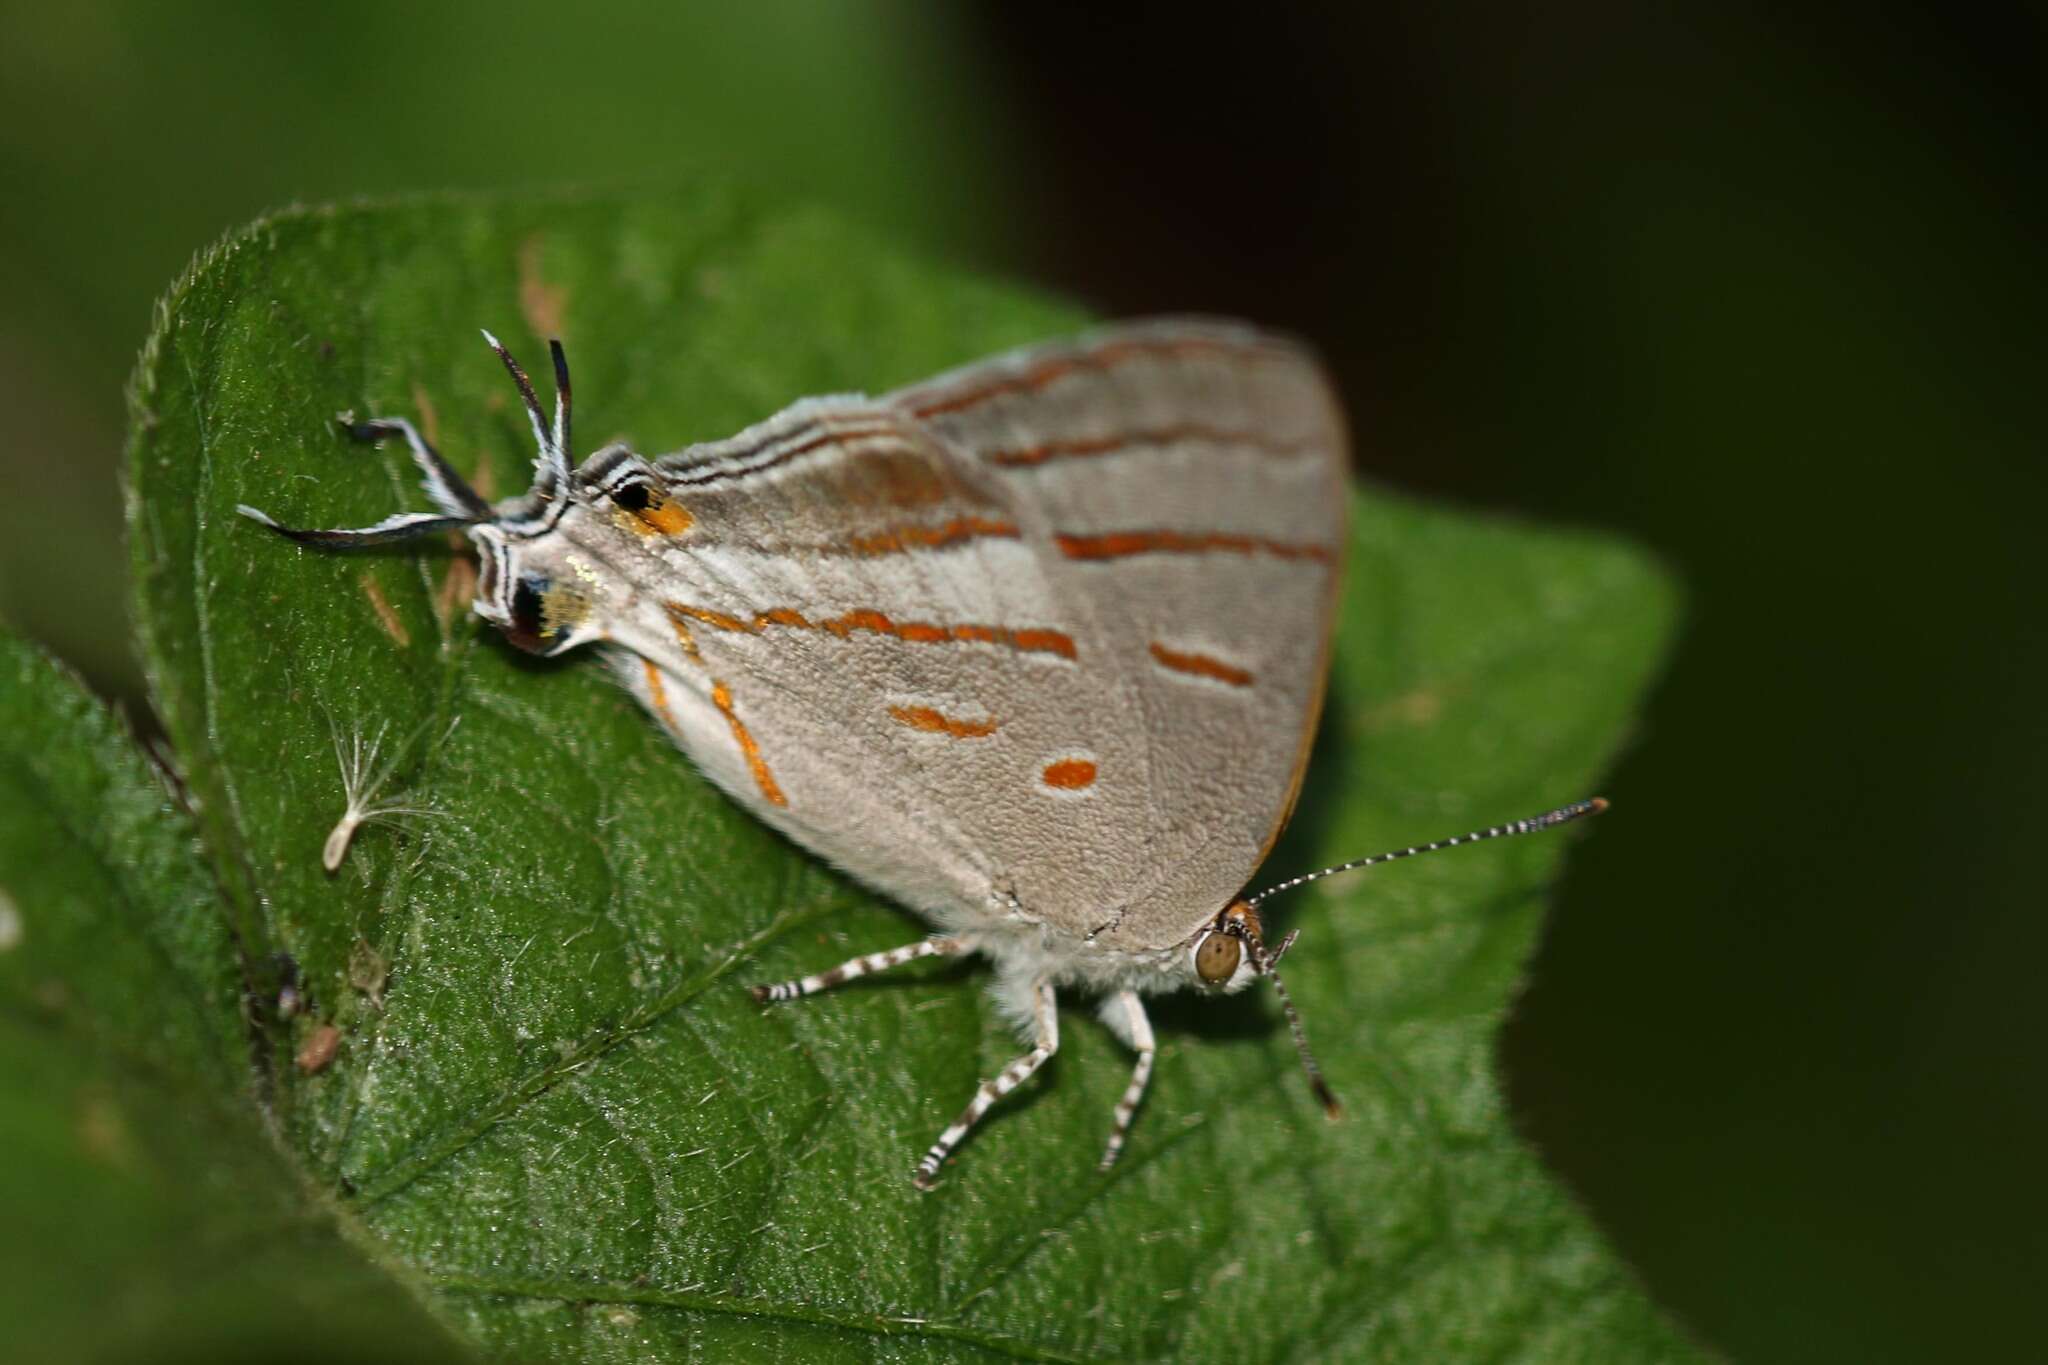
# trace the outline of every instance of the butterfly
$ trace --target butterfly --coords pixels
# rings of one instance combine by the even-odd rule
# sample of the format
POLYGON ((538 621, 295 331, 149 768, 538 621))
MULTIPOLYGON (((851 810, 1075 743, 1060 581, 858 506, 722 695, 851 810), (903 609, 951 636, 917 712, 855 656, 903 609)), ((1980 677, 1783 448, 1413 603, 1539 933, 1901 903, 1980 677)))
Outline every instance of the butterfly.
MULTIPOLYGON (((405 418, 343 419, 350 436, 406 442, 434 507, 347 531, 288 528, 247 505, 240 512, 299 543, 345 549, 461 529, 480 558, 475 610, 522 650, 549 656, 590 645, 707 777, 764 822, 930 921, 933 934, 797 980, 753 988, 762 1003, 786 1001, 921 958, 981 954, 993 963, 992 995, 1029 1048, 982 1086, 914 1168, 924 1189, 972 1127, 1059 1048, 1058 993, 1083 993, 1135 1057, 1100 1164, 1116 1161, 1149 1081, 1157 1045, 1143 1000, 1184 987, 1228 995, 1262 978, 1275 984, 1312 1087, 1333 1117, 1337 1109, 1276 969, 1294 935, 1269 944, 1257 897, 1243 894, 1297 800, 1325 686, 1347 532, 1348 434, 1333 384, 1307 347, 1240 322, 1166 317, 1001 354, 885 395, 808 397, 733 437, 650 458, 616 442, 573 462, 570 373, 558 341, 552 418, 517 360, 485 333, 520 392, 538 450, 534 484, 523 496, 486 503, 405 418)), ((1309 874, 1272 890, 1394 857, 1551 826, 1601 808, 1598 801, 1309 874)))

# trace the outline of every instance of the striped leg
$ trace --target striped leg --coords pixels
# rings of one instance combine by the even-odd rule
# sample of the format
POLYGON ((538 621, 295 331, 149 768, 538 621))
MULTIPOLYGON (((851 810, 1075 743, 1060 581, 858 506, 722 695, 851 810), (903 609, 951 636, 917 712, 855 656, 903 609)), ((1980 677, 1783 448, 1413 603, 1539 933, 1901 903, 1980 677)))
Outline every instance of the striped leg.
POLYGON ((1058 1024, 1054 991, 1050 983, 1042 982, 1035 987, 1035 1023, 1038 1039, 1031 1050, 1011 1063, 993 1079, 983 1083, 960 1117, 941 1134, 919 1163, 913 1176, 913 1182, 919 1189, 928 1191, 934 1187, 940 1166, 993 1104, 1027 1079, 1058 1050, 1058 1024))
POLYGON ((1105 1001, 1101 1016, 1114 1032, 1136 1051, 1136 1060, 1131 1079, 1114 1112, 1114 1125, 1098 1169, 1105 1171, 1114 1165, 1122 1150, 1136 1110, 1146 1090, 1153 1065, 1156 1047, 1149 1020, 1139 996, 1134 991, 1124 990, 1105 1001))
POLYGON ((773 984, 752 986, 749 990, 756 1001, 763 1004, 794 999, 829 989, 850 980, 930 956, 952 956, 968 952, 971 946, 966 939, 955 937, 932 937, 899 948, 858 957, 823 972, 796 980, 773 984))

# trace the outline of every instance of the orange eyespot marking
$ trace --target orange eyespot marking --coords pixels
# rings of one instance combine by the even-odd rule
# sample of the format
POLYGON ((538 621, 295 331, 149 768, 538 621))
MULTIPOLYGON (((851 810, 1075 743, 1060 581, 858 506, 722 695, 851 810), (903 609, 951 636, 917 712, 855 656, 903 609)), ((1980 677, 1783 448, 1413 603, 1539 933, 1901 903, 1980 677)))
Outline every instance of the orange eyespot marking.
POLYGON ((1048 764, 1043 770, 1042 779, 1047 786, 1060 790, 1077 791, 1093 785, 1099 772, 1095 762, 1084 759, 1064 759, 1048 764))
POLYGON ((786 808, 789 803, 773 776, 753 736, 737 714, 730 690, 723 681, 714 681, 711 699, 725 717, 763 798, 773 805, 786 808))
POLYGON ((664 498, 657 503, 651 504, 640 516, 640 520, 660 534, 671 536, 681 535, 693 525, 695 519, 682 504, 672 499, 664 498))
POLYGON ((672 731, 679 729, 669 708, 663 676, 659 668, 652 661, 643 661, 650 705, 664 725, 672 731))
POLYGON ((1106 560, 1152 553, 1195 553, 1224 552, 1248 555, 1263 554, 1285 560, 1308 560, 1328 564, 1335 558, 1328 546, 1284 542, 1226 532, 1184 532, 1169 530, 1136 530, 1087 535, 1059 534, 1054 539, 1064 555, 1077 560, 1106 560))
POLYGON ((1168 669, 1225 683, 1237 687, 1247 687, 1254 681, 1254 675, 1248 671, 1207 655, 1193 652, 1176 651, 1158 642, 1152 642, 1149 647, 1152 656, 1158 664, 1168 669))
POLYGON ((410 646, 410 636, 402 621, 369 571, 365 569, 359 580, 363 591, 383 630, 401 647, 410 646))
POLYGON ((611 518, 620 527, 645 537, 657 535, 678 536, 688 531, 694 523, 694 516, 678 501, 643 483, 627 485, 635 494, 631 504, 614 505, 611 518))
POLYGON ((914 549, 939 548, 978 537, 1018 538, 1022 532, 1012 523, 974 516, 962 516, 935 527, 903 526, 855 538, 847 542, 847 549, 857 555, 872 556, 905 553, 914 549))
POLYGON ((992 718, 977 720, 963 720, 948 717, 933 708, 918 706, 913 707, 892 705, 888 709, 889 715, 899 723, 918 731, 945 734, 958 739, 982 738, 992 734, 998 729, 998 722, 992 718))

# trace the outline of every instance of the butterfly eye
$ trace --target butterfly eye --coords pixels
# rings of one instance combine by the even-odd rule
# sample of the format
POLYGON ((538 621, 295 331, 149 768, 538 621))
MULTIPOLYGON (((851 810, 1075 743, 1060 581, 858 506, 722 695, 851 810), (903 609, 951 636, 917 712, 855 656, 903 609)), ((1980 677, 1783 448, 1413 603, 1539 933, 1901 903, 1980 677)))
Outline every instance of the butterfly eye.
POLYGON ((1230 981, 1240 964, 1242 949, 1240 942, 1234 935, 1219 931, 1211 931, 1195 950, 1195 967, 1198 977, 1207 985, 1218 986, 1230 981))
POLYGON ((611 497, 616 506, 631 513, 641 513, 649 507, 654 492, 646 483, 635 480, 623 484, 611 493, 611 497))

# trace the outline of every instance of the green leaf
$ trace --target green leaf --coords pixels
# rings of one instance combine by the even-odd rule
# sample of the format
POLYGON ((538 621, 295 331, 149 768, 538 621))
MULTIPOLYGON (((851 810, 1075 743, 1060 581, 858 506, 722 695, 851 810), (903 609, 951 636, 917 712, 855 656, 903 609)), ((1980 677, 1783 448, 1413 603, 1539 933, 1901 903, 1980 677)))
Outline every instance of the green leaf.
POLYGON ((0 635, 0 1096, 0 1210, 0 1357, 13 1362, 220 1358, 223 1353, 299 1355, 310 1345, 346 1357, 418 1360, 455 1358, 454 1345, 361 1247, 352 1245, 265 1131, 252 1100, 240 972, 188 824, 116 723, 66 674, 19 643, 0 635))
MULTIPOLYGON (((582 1359, 693 1352, 714 1358, 1683 1359, 1693 1355, 1509 1128, 1492 1049, 1567 838, 1516 840, 1298 892, 1280 916, 1304 931, 1289 977, 1348 1117, 1321 1118, 1268 993, 1163 1005, 1158 1072, 1123 1164, 1104 1177, 1092 1168, 1130 1059, 1091 1017, 1071 1009, 1057 1061, 976 1133, 933 1196, 912 1190, 910 1164, 979 1082, 1020 1050, 966 967, 935 965, 765 1013, 740 989, 911 940, 925 927, 784 842, 711 790, 591 660, 525 661, 448 602, 467 571, 455 550, 328 554, 289 547, 233 514, 245 502, 302 525, 360 525, 422 502, 401 450, 351 448, 334 431, 336 411, 413 417, 500 495, 528 481, 531 444, 503 376, 472 330, 487 325, 533 359, 556 331, 574 360, 582 447, 622 434, 649 451, 725 435, 807 393, 883 389, 1084 322, 1076 308, 906 259, 814 213, 762 211, 714 186, 683 197, 450 200, 291 213, 259 223, 206 256, 169 299, 137 383, 130 514, 147 662, 244 955, 292 954, 314 994, 314 1019, 270 1027, 266 1097, 309 1180, 495 1354, 582 1359), (392 798, 434 813, 362 829, 336 878, 318 854, 344 803, 335 737, 381 736, 392 798), (333 1063, 302 1075, 292 1045, 320 1021, 341 1030, 333 1063)), ((1307 792, 1271 876, 1516 815, 1584 794, 1619 741, 1668 631, 1673 593, 1640 555, 1597 537, 1502 525, 1369 493, 1358 499, 1355 556, 1328 709, 1307 792)))

